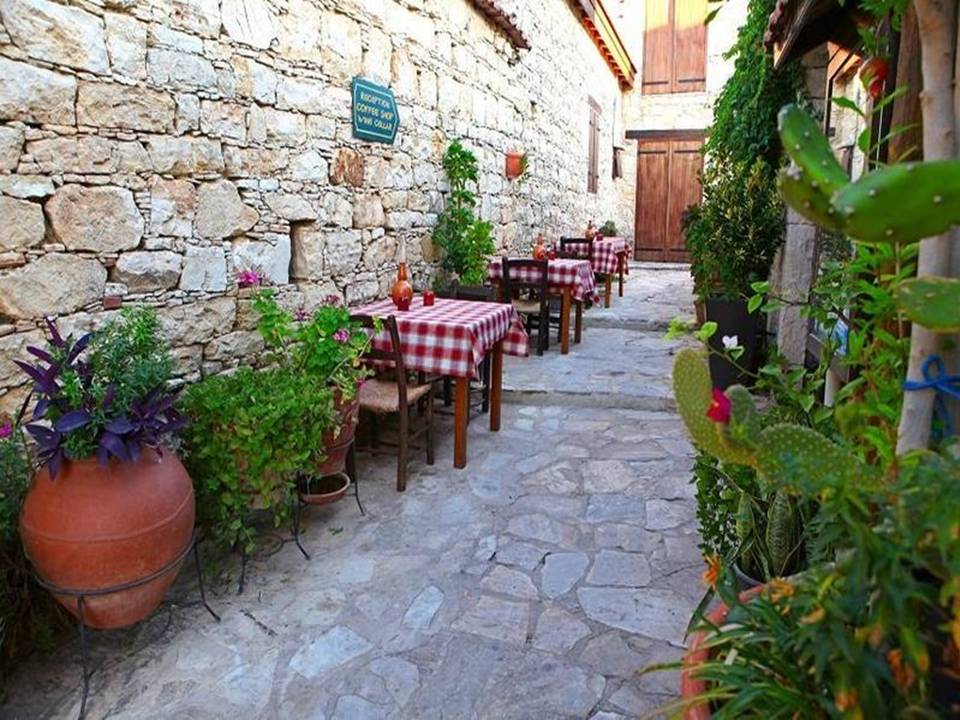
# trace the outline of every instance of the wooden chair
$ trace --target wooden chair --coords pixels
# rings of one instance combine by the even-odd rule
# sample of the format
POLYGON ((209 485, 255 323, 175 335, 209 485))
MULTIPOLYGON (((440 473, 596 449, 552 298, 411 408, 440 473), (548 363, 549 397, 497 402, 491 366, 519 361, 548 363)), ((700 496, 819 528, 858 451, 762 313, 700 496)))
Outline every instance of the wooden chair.
POLYGON ((559 243, 558 257, 573 259, 586 259, 592 261, 594 240, 583 237, 561 237, 559 243), (582 246, 587 245, 585 250, 580 247, 574 248, 570 246, 582 246))
MULTIPOLYGON (((480 378, 480 384, 471 383, 471 403, 468 408, 468 422, 473 410, 478 410, 482 414, 489 412, 491 365, 491 358, 489 353, 481 363, 479 370, 480 378), (480 397, 479 401, 473 401, 472 396, 478 392, 480 397)), ((497 302, 496 289, 491 286, 454 284, 444 292, 443 296, 452 299, 480 302, 497 302)), ((443 406, 449 408, 452 404, 452 379, 448 377, 436 378, 442 381, 442 394, 443 406)))
MULTIPOLYGON (((378 422, 380 415, 399 414, 398 440, 396 444, 381 443, 389 447, 396 447, 398 451, 397 491, 405 491, 410 450, 412 441, 425 434, 426 463, 432 466, 434 462, 433 394, 432 383, 410 385, 400 346, 399 335, 395 317, 389 316, 382 323, 391 340, 391 350, 381 350, 372 347, 362 358, 377 368, 377 376, 366 380, 357 392, 360 410, 372 415, 371 432, 371 452, 379 452, 378 422), (413 429, 410 409, 422 401, 425 405, 424 421, 421 427, 413 429)), ((374 319, 367 315, 353 315, 352 319, 368 329, 374 330, 374 319)))
POLYGON ((548 260, 514 259, 503 257, 502 262, 502 297, 511 303, 524 320, 528 333, 537 330, 537 354, 542 355, 545 350, 549 348, 549 333, 550 319, 549 306, 550 300, 547 289, 548 260), (533 269, 537 277, 535 281, 521 279, 518 274, 533 269))

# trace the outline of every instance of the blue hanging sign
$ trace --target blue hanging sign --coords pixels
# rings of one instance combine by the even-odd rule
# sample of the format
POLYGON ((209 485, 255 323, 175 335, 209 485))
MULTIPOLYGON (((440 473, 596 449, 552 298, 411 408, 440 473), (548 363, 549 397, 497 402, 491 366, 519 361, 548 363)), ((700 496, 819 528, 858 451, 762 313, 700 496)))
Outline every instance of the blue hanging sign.
POLYGON ((388 88, 368 81, 356 76, 352 81, 352 94, 353 110, 352 114, 353 136, 365 140, 393 144, 399 125, 399 115, 393 92, 388 88))

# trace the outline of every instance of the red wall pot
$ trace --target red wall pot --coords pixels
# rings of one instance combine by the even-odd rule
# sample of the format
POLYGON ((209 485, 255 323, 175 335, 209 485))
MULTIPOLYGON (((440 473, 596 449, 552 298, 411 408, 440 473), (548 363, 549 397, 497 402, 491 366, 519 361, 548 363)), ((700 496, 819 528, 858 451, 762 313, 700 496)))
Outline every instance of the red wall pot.
MULTIPOLYGON (((97 590, 140 580, 163 569, 186 551, 191 541, 195 517, 194 484, 172 450, 144 448, 138 462, 124 463, 113 459, 103 468, 93 458, 65 463, 53 481, 46 466, 37 473, 25 498, 19 522, 24 549, 39 576, 49 584, 74 590, 97 590)), ((138 587, 84 599, 84 620, 89 627, 111 629, 131 625, 147 617, 159 604, 181 567, 182 560, 153 580, 138 587)), ((57 600, 76 616, 77 597, 54 594, 57 600)))
POLYGON ((505 172, 508 179, 517 179, 523 172, 523 163, 524 153, 518 152, 507 152, 506 155, 505 172))
MULTIPOLYGON (((691 701, 708 691, 706 682, 694 676, 697 666, 709 660, 709 650, 701 647, 711 635, 711 631, 700 631, 692 634, 688 650, 684 657, 680 683, 681 699, 687 701, 691 701)), ((712 716, 708 702, 701 704, 691 705, 684 712, 683 720, 709 720, 712 716)), ((719 627, 723 624, 731 609, 725 604, 721 604, 706 615, 707 620, 715 626, 719 627)), ((762 585, 742 592, 739 596, 741 601, 749 600, 761 593, 766 586, 762 585)))

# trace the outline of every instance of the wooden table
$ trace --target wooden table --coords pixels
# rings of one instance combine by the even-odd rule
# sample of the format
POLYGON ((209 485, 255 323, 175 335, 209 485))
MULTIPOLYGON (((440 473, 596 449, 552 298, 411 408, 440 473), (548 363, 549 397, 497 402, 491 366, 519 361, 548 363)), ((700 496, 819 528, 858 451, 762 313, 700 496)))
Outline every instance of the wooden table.
MULTIPOLYGON (((612 281, 615 274, 619 277, 619 296, 623 297, 624 279, 627 268, 627 258, 630 251, 629 241, 623 237, 607 237, 593 241, 590 261, 594 272, 603 278, 605 287, 604 298, 604 307, 611 307, 612 289, 612 281)), ((568 251, 581 254, 587 260, 587 242, 582 244, 574 243, 568 243, 566 247, 568 251)))
MULTIPOLYGON (((529 354, 529 338, 513 305, 437 298, 433 306, 424 306, 422 296, 415 296, 408 311, 399 311, 389 298, 358 309, 359 313, 380 317, 395 316, 404 363, 407 369, 430 375, 455 378, 455 409, 454 467, 462 469, 466 464, 470 380, 478 376, 478 367, 488 353, 492 351, 490 399, 490 430, 495 432, 500 429, 503 353, 525 357, 529 354)), ((389 349, 390 341, 385 331, 373 339, 374 346, 389 349)))
MULTIPOLYGON (((599 298, 591 262, 585 259, 557 259, 548 261, 547 280, 548 292, 560 296, 561 300, 560 330, 561 338, 561 355, 569 352, 570 311, 576 299, 576 318, 574 342, 580 343, 582 334, 582 317, 583 303, 587 300, 598 302, 599 298)), ((502 260, 498 259, 488 263, 487 278, 491 284, 500 285, 503 271, 502 260)), ((537 282, 539 277, 533 276, 533 269, 522 271, 519 279, 528 282, 537 282)))

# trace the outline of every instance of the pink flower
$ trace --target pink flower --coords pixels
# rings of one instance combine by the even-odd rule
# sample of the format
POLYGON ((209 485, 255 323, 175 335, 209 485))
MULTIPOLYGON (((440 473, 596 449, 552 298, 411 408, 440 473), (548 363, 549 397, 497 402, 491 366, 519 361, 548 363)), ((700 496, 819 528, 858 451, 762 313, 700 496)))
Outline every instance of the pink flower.
POLYGON ((7 421, 0 425, 0 439, 4 439, 10 437, 13 432, 13 424, 9 421, 7 421))
POLYGON ((725 424, 729 422, 731 414, 731 405, 730 401, 722 390, 714 388, 712 392, 712 400, 711 404, 706 412, 706 416, 715 422, 725 424))
POLYGON ((325 304, 330 305, 337 306, 341 304, 341 300, 340 296, 333 294, 328 294, 325 298, 325 304))
POLYGON ((252 270, 244 270, 239 273, 237 277, 238 285, 241 287, 255 287, 260 285, 263 280, 263 276, 259 272, 252 270))
POLYGON ((294 319, 299 322, 304 322, 309 318, 309 314, 306 310, 301 308, 302 309, 298 309, 294 315, 294 319))
POLYGON ((350 332, 346 328, 342 328, 333 333, 333 339, 337 342, 341 344, 346 344, 350 339, 350 332))

